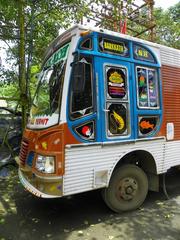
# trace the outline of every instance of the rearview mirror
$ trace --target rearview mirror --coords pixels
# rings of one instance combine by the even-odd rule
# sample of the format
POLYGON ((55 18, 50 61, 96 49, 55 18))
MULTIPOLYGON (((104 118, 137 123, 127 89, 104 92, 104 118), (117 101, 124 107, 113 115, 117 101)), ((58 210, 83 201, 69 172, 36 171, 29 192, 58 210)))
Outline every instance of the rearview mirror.
POLYGON ((85 85, 85 73, 86 63, 82 62, 77 62, 73 64, 73 69, 72 73, 73 75, 73 79, 72 86, 73 92, 78 93, 82 93, 84 91, 85 85))

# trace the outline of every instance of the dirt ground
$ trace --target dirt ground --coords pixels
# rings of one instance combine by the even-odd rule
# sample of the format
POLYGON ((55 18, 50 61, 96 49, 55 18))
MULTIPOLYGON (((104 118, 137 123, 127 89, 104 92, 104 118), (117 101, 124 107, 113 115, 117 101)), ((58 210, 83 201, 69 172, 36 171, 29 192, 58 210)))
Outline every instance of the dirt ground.
POLYGON ((113 213, 107 208, 102 199, 99 191, 90 192, 76 195, 70 198, 54 199, 40 199, 33 196, 24 190, 17 177, 17 169, 9 166, 8 171, 9 175, 0 180, 0 240, 39 240, 43 239, 52 240, 108 240, 116 239, 121 240, 180 240, 180 172, 176 171, 171 171, 167 177, 167 189, 171 199, 167 200, 162 192, 158 193, 149 193, 147 199, 142 207, 136 211, 118 214, 113 213))

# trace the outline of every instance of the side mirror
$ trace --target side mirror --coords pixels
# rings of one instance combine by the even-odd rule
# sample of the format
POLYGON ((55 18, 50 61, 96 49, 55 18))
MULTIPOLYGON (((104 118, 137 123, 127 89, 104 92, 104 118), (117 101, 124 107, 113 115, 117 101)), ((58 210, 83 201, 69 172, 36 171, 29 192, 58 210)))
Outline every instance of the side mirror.
POLYGON ((72 73, 73 75, 72 88, 73 92, 78 93, 82 93, 84 91, 85 85, 85 75, 86 63, 82 62, 77 62, 73 64, 73 69, 72 73))

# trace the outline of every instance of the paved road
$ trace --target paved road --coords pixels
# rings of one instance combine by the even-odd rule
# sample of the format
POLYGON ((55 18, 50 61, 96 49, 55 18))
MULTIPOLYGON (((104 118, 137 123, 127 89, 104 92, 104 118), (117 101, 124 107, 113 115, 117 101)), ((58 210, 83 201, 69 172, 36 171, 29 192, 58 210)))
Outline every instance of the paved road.
POLYGON ((0 240, 39 240, 43 239, 54 240, 108 240, 114 239, 123 240, 180 240, 180 172, 170 172, 167 178, 167 184, 170 200, 166 200, 163 193, 149 193, 145 204, 138 210, 131 212, 119 214, 115 214, 110 211, 102 201, 99 191, 76 195, 68 199, 56 199, 50 200, 37 198, 26 192, 18 181, 16 170, 11 170, 10 176, 5 179, 0 179, 0 240))

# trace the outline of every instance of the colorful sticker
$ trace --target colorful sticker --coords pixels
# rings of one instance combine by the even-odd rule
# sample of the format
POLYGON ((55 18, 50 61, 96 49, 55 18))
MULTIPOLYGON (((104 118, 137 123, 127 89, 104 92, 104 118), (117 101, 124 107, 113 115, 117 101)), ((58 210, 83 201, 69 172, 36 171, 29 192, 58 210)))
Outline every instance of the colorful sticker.
POLYGON ((124 98, 126 95, 126 71, 125 69, 117 68, 111 67, 113 68, 108 68, 107 73, 107 80, 108 96, 112 98, 124 98))
POLYGON ((102 38, 99 38, 99 47, 101 52, 105 52, 119 55, 126 57, 129 56, 129 48, 128 43, 124 41, 124 43, 122 40, 122 42, 114 40, 102 38))
POLYGON ((138 85, 139 101, 139 106, 145 107, 148 106, 148 99, 147 86, 147 82, 146 69, 138 68, 137 67, 138 81, 138 85))
POLYGON ((139 106, 142 107, 157 107, 158 105, 158 100, 157 81, 157 74, 155 70, 151 69, 137 68, 137 74, 138 86, 139 102, 139 106))
POLYGON ((156 78, 155 71, 151 70, 149 70, 148 73, 149 89, 149 95, 150 103, 150 107, 157 107, 157 102, 158 98, 157 91, 156 82, 156 78))
POLYGON ((109 110, 108 114, 109 126, 108 128, 111 135, 116 135, 125 134, 127 132, 126 121, 126 111, 127 113, 126 107, 122 104, 111 104, 108 109, 109 110))
POLYGON ((112 118, 112 116, 115 121, 116 121, 117 127, 118 130, 122 130, 124 128, 125 124, 124 120, 117 112, 113 110, 110 117, 112 118))
POLYGON ((144 106, 142 107, 148 106, 148 101, 147 88, 141 88, 143 89, 139 89, 139 102, 140 106, 144 106))
POLYGON ((150 62, 156 62, 153 56, 149 50, 144 47, 143 46, 134 44, 133 51, 134 49, 134 58, 139 60, 144 61, 144 60, 150 62))
POLYGON ((94 122, 92 122, 94 121, 90 122, 75 128, 75 132, 81 137, 88 140, 93 140, 94 138, 94 122))
POLYGON ((90 137, 92 134, 91 128, 88 126, 83 126, 82 130, 82 134, 87 137, 90 137))
POLYGON ((146 83, 145 82, 146 78, 145 80, 145 76, 141 75, 139 77, 139 86, 141 87, 145 86, 146 83))
POLYGON ((112 73, 111 74, 109 78, 110 82, 115 83, 123 83, 124 81, 124 80, 121 75, 122 74, 120 74, 116 71, 112 73))
POLYGON ((157 119, 159 118, 155 117, 140 117, 139 120, 139 129, 140 135, 146 135, 150 133, 155 129, 157 124, 157 119))

